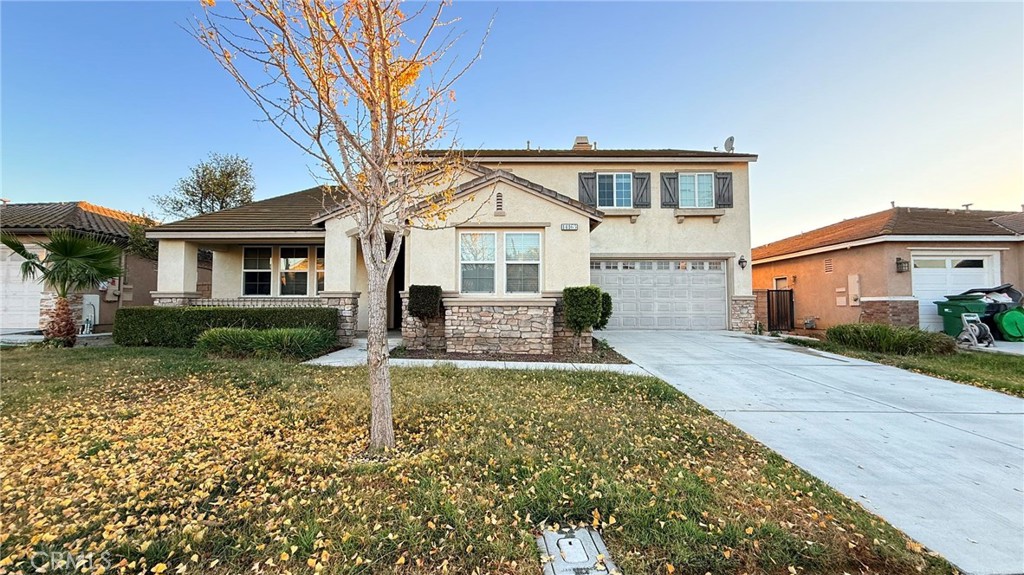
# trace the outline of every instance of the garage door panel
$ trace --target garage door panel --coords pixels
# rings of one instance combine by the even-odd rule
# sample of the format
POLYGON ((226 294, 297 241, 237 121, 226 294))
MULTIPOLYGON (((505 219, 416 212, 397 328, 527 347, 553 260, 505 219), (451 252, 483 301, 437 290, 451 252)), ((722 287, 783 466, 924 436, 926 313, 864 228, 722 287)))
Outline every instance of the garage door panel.
POLYGON ((970 289, 995 285, 999 283, 995 263, 991 255, 963 254, 950 253, 946 254, 911 256, 913 296, 918 299, 920 323, 920 328, 935 331, 941 331, 943 326, 942 318, 937 314, 937 306, 932 302, 944 300, 947 295, 957 294, 970 289))
POLYGON ((611 329, 629 329, 644 328, 693 330, 715 330, 727 328, 727 278, 723 261, 694 261, 686 262, 646 261, 634 262, 596 261, 591 276, 591 281, 613 296, 613 315, 607 326, 611 329))

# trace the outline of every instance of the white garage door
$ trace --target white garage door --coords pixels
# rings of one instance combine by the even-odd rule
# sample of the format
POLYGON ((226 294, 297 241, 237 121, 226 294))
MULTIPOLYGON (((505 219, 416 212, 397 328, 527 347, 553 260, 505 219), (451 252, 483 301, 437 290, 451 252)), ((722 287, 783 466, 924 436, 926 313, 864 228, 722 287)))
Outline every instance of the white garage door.
POLYGON ((912 260, 912 282, 913 296, 919 299, 920 328, 934 331, 941 331, 943 327, 942 319, 937 312, 937 307, 933 302, 944 300, 946 295, 958 294, 970 289, 982 287, 992 287, 998 284, 996 271, 992 256, 988 255, 913 255, 912 260))
POLYGON ((613 314, 608 325, 608 329, 652 329, 719 330, 727 329, 728 294, 725 261, 595 260, 591 262, 591 282, 610 294, 613 300, 613 314))
POLYGON ((20 267, 23 259, 4 246, 0 246, 0 326, 4 331, 29 330, 38 330, 39 316, 39 311, 42 289, 41 283, 35 280, 22 281, 20 267))

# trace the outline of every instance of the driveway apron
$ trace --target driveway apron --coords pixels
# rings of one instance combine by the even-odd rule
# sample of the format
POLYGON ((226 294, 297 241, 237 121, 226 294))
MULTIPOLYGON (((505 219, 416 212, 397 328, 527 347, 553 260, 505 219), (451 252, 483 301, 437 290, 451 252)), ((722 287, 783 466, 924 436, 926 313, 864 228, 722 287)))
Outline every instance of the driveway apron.
POLYGON ((780 341, 732 332, 608 331, 601 334, 619 352, 790 460, 948 559, 967 574, 1024 574, 1024 399, 867 362, 785 344, 780 341))

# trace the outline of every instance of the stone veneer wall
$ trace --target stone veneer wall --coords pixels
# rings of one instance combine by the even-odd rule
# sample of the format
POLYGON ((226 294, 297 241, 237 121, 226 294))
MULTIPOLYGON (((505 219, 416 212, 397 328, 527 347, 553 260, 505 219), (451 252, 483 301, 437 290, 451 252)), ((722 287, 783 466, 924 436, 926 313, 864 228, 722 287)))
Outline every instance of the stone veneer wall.
POLYGON ((258 297, 211 299, 192 297, 186 294, 162 295, 154 291, 153 298, 154 306, 234 307, 240 308, 281 307, 330 307, 338 309, 338 327, 337 334, 339 346, 351 346, 356 332, 358 313, 359 292, 322 292, 319 297, 258 297))
POLYGON ((442 309, 442 315, 436 318, 422 319, 414 317, 408 313, 408 294, 404 292, 401 294, 402 300, 402 331, 403 345, 410 350, 446 350, 445 327, 445 317, 442 309))
MULTIPOLYGON (((55 292, 48 291, 44 291, 41 296, 40 303, 40 311, 38 329, 45 331, 49 324, 56 306, 57 296, 55 292)), ((84 299, 82 294, 69 294, 68 299, 70 307, 73 321, 80 331, 83 324, 82 320, 84 299)))
POLYGON ((489 353, 553 354, 553 336, 554 300, 542 300, 535 303, 525 303, 521 300, 511 301, 504 305, 498 302, 460 302, 458 297, 444 300, 445 310, 445 333, 446 351, 450 353, 489 353))
POLYGON ((755 322, 755 311, 756 303, 755 296, 732 296, 730 304, 730 329, 734 331, 742 331, 749 332, 753 331, 755 322))
MULTIPOLYGON (((558 354, 564 354, 574 352, 574 345, 575 335, 573 331, 565 325, 565 319, 563 302, 562 298, 558 298, 554 309, 553 322, 553 353, 558 354)), ((593 329, 586 329, 581 334, 579 345, 579 351, 584 352, 591 352, 593 347, 593 329)))
POLYGON ((754 290, 755 302, 755 321, 760 322, 764 329, 767 329, 768 319, 768 290, 763 289, 754 290))
POLYGON ((861 299, 861 310, 860 323, 879 323, 897 326, 919 327, 919 306, 917 300, 891 299, 861 299))

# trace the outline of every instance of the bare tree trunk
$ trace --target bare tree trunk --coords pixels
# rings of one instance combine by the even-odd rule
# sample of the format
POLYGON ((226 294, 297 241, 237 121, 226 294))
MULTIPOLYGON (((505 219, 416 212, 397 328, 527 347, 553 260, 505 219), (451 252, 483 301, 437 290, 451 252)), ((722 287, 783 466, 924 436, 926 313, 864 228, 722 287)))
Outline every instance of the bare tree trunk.
POLYGON ((363 241, 364 249, 364 259, 367 266, 368 277, 369 299, 367 345, 367 360, 369 371, 371 403, 370 450, 377 451, 395 447, 392 404, 391 380, 387 336, 387 284, 390 273, 390 266, 386 264, 388 257, 384 224, 379 221, 373 224, 368 234, 369 238, 363 241))

